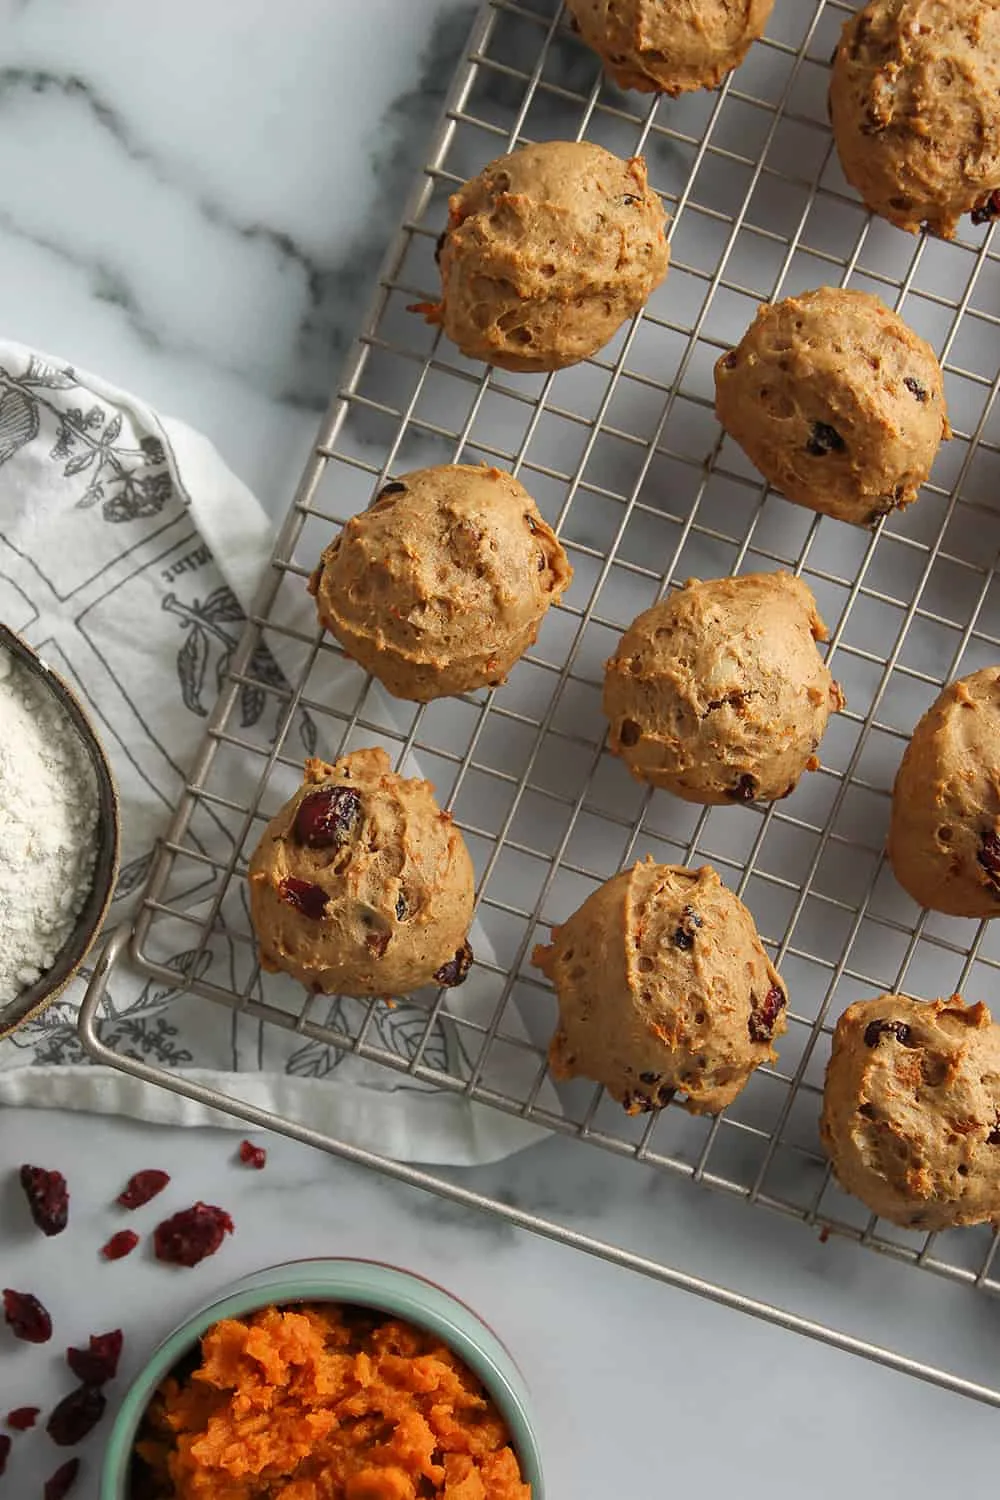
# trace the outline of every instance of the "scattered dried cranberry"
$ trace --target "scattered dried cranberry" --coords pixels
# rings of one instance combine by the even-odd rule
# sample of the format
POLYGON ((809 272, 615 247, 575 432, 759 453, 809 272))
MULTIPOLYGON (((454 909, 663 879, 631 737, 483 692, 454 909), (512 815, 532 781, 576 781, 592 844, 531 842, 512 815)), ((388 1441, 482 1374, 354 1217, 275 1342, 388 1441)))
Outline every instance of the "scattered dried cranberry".
POLYGON ((977 205, 971 210, 971 219, 973 224, 978 226, 992 221, 1000 216, 1000 191, 994 191, 988 195, 977 205))
POLYGON ((354 830, 361 812, 361 800, 357 791, 349 787, 335 787, 320 790, 307 795, 299 805, 294 822, 294 836, 300 845, 315 850, 341 846, 348 841, 354 830))
POLYGON ((994 883, 1000 883, 1000 837, 994 832, 990 832, 983 835, 979 845, 978 860, 994 883))
POLYGON ((106 1261, 117 1261, 131 1254, 140 1241, 140 1236, 129 1228, 115 1233, 101 1249, 100 1254, 106 1261))
POLYGON ((106 1399, 99 1387, 82 1385, 63 1398, 53 1410, 46 1424, 46 1432, 58 1446, 74 1446, 88 1436, 102 1418, 106 1405, 106 1399))
POLYGON ((900 1021, 886 1020, 875 1020, 868 1024, 864 1033, 864 1043, 870 1048, 875 1048, 884 1034, 892 1035, 899 1042, 904 1045, 910 1045, 911 1029, 909 1025, 900 1021))
POLYGON ((159 1169, 148 1169, 134 1174, 129 1180, 125 1188, 116 1200, 118 1204, 130 1210, 134 1210, 143 1206, 164 1190, 171 1180, 169 1174, 159 1169))
POLYGON ((435 981, 440 985, 446 987, 456 987, 463 984, 473 963, 474 955, 470 944, 467 940, 457 951, 453 959, 441 966, 434 976, 435 981))
POLYGON ((280 882, 279 891, 282 900, 312 919, 318 920, 323 917, 329 898, 328 893, 317 885, 292 877, 286 877, 280 882))
POLYGON ((12 1440, 7 1434, 0 1434, 0 1477, 4 1473, 11 1449, 12 1445, 12 1440))
POLYGON ((54 1236, 62 1232, 67 1226, 69 1209, 69 1195, 66 1180, 61 1172, 24 1164, 20 1169, 20 1182, 26 1196, 33 1221, 46 1236, 54 1236))
POLYGON ((241 1162, 257 1170, 261 1170, 266 1166, 267 1152, 265 1148, 255 1145, 247 1140, 242 1140, 239 1149, 239 1157, 241 1162))
POLYGON ((123 1334, 121 1330, 115 1330, 101 1335, 90 1335, 88 1349, 69 1347, 66 1352, 66 1360, 72 1372, 84 1385, 101 1386, 115 1378, 123 1346, 123 1334))
POLYGON ((726 794, 731 800, 747 803, 754 801, 757 793, 757 784, 755 778, 748 774, 742 774, 735 786, 727 790, 726 794))
POLYGON ((234 1224, 228 1213, 217 1207, 198 1201, 192 1208, 180 1212, 158 1225, 154 1233, 154 1246, 156 1258, 163 1262, 191 1268, 218 1251, 226 1234, 234 1232, 234 1224))
POLYGON ((903 382, 904 386, 911 392, 919 403, 924 404, 928 399, 928 392, 921 382, 912 376, 905 376, 903 382))
POLYGON ((806 446, 807 451, 814 456, 825 456, 832 452, 836 453, 843 452, 846 447, 846 443, 836 429, 826 423, 816 422, 813 426, 811 434, 806 446))
POLYGON ((7 1288, 2 1293, 5 1319, 15 1337, 24 1341, 39 1344, 47 1342, 52 1337, 52 1324, 50 1315, 41 1303, 31 1294, 7 1288))
POLYGON ((751 1040, 758 1042, 770 1042, 773 1036, 776 1021, 786 1003, 786 998, 782 988, 773 985, 768 991, 762 1003, 752 1009, 748 1022, 748 1029, 751 1040))
POLYGON ((12 1409, 6 1416, 6 1426, 15 1431, 27 1431, 35 1425, 37 1418, 40 1413, 40 1408, 32 1406, 26 1406, 12 1409))
POLYGON ((79 1458, 73 1458, 60 1467, 45 1484, 43 1494, 43 1500, 64 1500, 75 1482, 80 1468, 80 1462, 79 1458))

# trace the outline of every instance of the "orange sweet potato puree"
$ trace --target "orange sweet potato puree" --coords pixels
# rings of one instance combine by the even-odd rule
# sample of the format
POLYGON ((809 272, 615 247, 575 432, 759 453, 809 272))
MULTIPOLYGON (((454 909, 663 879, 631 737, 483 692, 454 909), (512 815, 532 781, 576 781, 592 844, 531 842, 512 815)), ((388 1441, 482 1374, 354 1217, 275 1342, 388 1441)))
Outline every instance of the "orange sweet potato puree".
POLYGON ((200 1363, 187 1378, 168 1377, 151 1402, 136 1448, 156 1494, 175 1500, 419 1500, 440 1495, 448 1500, 532 1500, 502 1419, 475 1376, 432 1335, 372 1311, 331 1304, 289 1309, 267 1308, 243 1320, 222 1320, 202 1338, 200 1363))

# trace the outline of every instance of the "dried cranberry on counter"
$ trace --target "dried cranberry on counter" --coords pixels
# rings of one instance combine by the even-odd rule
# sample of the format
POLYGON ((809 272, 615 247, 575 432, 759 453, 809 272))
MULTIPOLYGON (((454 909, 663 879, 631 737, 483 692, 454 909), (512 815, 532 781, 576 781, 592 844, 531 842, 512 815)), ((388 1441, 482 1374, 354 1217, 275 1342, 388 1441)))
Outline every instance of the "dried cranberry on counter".
POLYGON ((69 1193, 65 1177, 61 1172, 24 1164, 20 1169, 20 1183, 25 1193, 33 1221, 46 1236, 51 1237, 60 1233, 67 1227, 69 1208, 69 1193))
POLYGON ((159 1224, 154 1232, 154 1247, 156 1258, 162 1262, 191 1268, 218 1251, 226 1234, 233 1233, 234 1225, 228 1213, 218 1207, 199 1202, 191 1208, 180 1212, 159 1224))
POLYGON ((257 1170, 261 1170, 265 1167, 267 1159, 267 1152, 265 1148, 256 1145, 245 1139, 239 1146, 239 1158, 242 1163, 257 1170))
POLYGON ((123 1332, 119 1329, 100 1335, 90 1335, 88 1349, 69 1347, 66 1352, 66 1360, 72 1372, 83 1385, 100 1386, 115 1378, 123 1346, 123 1332))
POLYGON ((130 1210, 135 1210, 143 1206, 164 1190, 171 1180, 169 1174, 159 1169, 148 1169, 136 1173, 130 1178, 125 1188, 116 1200, 118 1204, 130 1210))
POLYGON ((116 1232, 101 1248, 100 1254, 105 1260, 116 1261, 126 1257, 133 1251, 140 1242, 140 1236, 132 1230, 128 1229, 116 1232))
POLYGON ((80 1468, 80 1462, 79 1458, 73 1458, 60 1467, 45 1484, 43 1492, 43 1500, 64 1500, 75 1482, 80 1468))
POLYGON ((12 1430, 20 1432, 28 1430, 34 1426, 41 1409, 32 1405, 12 1409, 6 1416, 6 1425, 12 1430))
POLYGON ((102 1418, 106 1405, 106 1399, 99 1387, 81 1385, 64 1397, 53 1410, 46 1424, 46 1431, 54 1443, 60 1446, 74 1446, 88 1436, 102 1418))
POLYGON ((52 1337, 52 1324, 50 1315, 38 1299, 31 1294, 5 1288, 2 1293, 5 1319, 15 1337, 24 1341, 39 1344, 47 1342, 52 1337))
POLYGON ((12 1445, 12 1440, 7 1434, 0 1434, 0 1477, 4 1473, 12 1445))

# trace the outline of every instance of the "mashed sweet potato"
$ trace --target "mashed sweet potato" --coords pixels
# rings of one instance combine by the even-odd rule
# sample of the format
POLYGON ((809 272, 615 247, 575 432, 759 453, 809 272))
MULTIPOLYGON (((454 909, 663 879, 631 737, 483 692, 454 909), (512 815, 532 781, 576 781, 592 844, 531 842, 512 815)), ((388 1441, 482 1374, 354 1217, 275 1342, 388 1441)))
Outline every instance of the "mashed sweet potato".
POLYGON ((331 1304, 287 1309, 267 1308, 244 1320, 222 1320, 202 1338, 200 1363, 188 1375, 168 1377, 151 1402, 136 1448, 144 1473, 135 1489, 176 1500, 413 1500, 441 1496, 449 1500, 532 1500, 502 1419, 475 1376, 432 1335, 374 1312, 331 1304))

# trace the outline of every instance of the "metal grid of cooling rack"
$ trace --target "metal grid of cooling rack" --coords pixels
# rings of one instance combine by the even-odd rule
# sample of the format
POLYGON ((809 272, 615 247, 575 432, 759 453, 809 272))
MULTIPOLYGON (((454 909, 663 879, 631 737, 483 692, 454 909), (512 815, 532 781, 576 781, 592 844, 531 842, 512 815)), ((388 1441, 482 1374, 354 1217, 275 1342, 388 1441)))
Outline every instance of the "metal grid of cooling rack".
MULTIPOLYGON (((131 947, 141 969, 178 987, 156 939, 168 923, 190 929, 183 991, 647 1164, 664 1168, 979 1288, 1000 1292, 990 1231, 917 1236, 873 1219, 833 1184, 815 1130, 829 1033, 847 1002, 883 990, 988 995, 1000 964, 1000 941, 989 928, 919 913, 894 884, 881 856, 892 778, 911 726, 949 678, 1000 658, 999 514, 990 501, 1000 469, 996 336, 1000 320, 1000 263, 987 228, 950 243, 906 236, 864 214, 840 177, 825 112, 828 59, 850 5, 828 0, 777 7, 767 36, 719 91, 672 101, 618 93, 567 25, 559 0, 487 0, 452 88, 442 129, 383 270, 378 296, 307 466, 243 640, 226 676, 198 761, 148 886, 131 947), (230 910, 263 823, 298 783, 304 743, 328 757, 373 741, 389 747, 399 768, 427 773, 467 838, 477 867, 478 922, 488 945, 478 967, 490 1004, 472 1016, 442 993, 428 1000, 420 1033, 395 1046, 379 1023, 381 1002, 361 1005, 350 1025, 320 997, 286 999, 257 969, 245 909, 230 910), (759 1070, 734 1106, 716 1120, 694 1120, 676 1107, 633 1121, 590 1085, 551 1085, 544 1061, 555 1001, 529 962, 532 947, 599 882, 646 852, 666 860, 714 864, 750 907, 790 989, 789 1027, 777 1065, 759 1070), (516 471, 560 534, 576 571, 572 588, 504 689, 444 703, 394 706, 302 614, 305 580, 335 527, 368 502, 389 476, 429 462, 493 460, 516 471), (635 785, 604 750, 600 666, 630 618, 683 578, 782 566, 803 575, 830 626, 828 657, 848 697, 822 744, 823 765, 785 803, 699 810, 635 785), (517 376, 471 364, 406 309, 434 295, 433 251, 450 191, 492 157, 525 140, 586 137, 624 155, 642 152, 671 213, 672 271, 643 314, 591 362, 549 377, 517 376), (810 514, 770 493, 713 419, 712 364, 741 335, 759 302, 825 283, 875 290, 934 344, 943 362, 954 434, 918 504, 865 533, 810 514), (221 924, 247 962, 224 983, 205 976, 199 962, 221 924), (247 730, 246 694, 270 706, 266 733, 247 730), (430 1045, 443 1018, 460 1045, 443 1059, 430 1045)), ((599 1252, 849 1348, 857 1343, 420 1174, 119 1057, 101 1044, 96 1020, 109 962, 96 972, 80 1027, 89 1052, 106 1062, 599 1252)), ((860 1351, 960 1389, 955 1379, 866 1347, 860 1351)))

